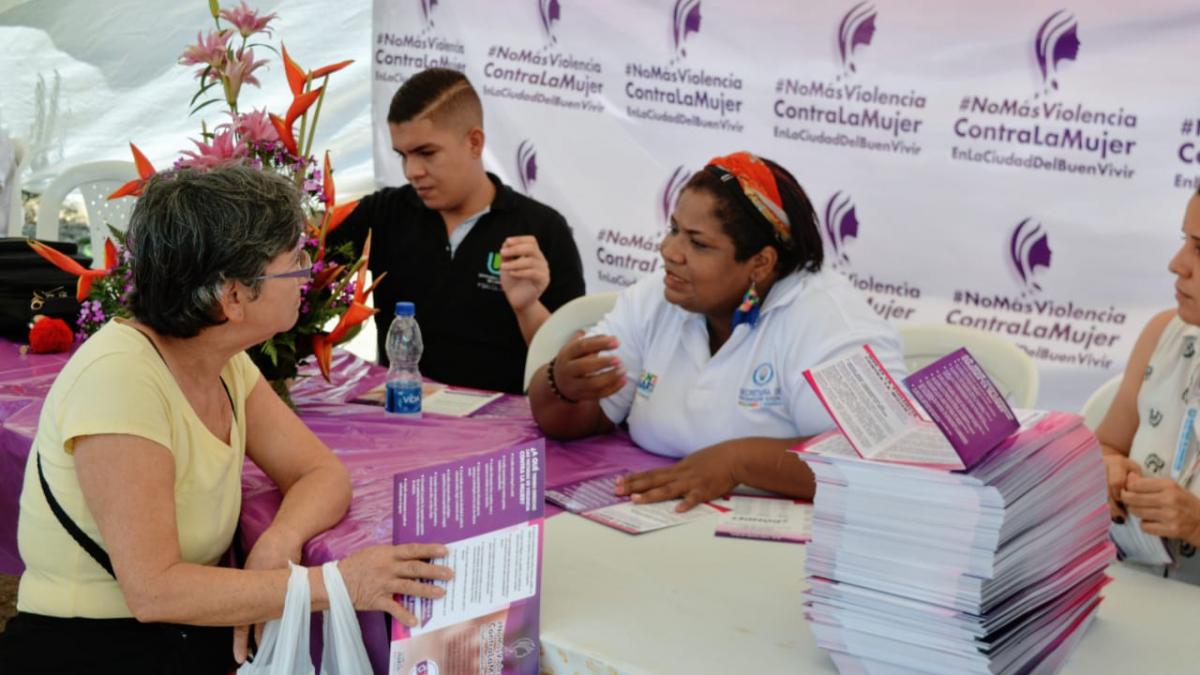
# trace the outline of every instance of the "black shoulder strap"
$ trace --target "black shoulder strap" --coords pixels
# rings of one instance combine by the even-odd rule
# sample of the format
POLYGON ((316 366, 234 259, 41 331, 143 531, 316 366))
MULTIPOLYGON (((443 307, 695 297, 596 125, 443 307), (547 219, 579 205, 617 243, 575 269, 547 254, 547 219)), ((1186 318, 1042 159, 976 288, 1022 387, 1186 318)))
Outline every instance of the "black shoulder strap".
POLYGON ((43 493, 52 511, 58 520, 71 536, 93 559, 115 579, 115 575, 109 555, 77 525, 66 513, 53 495, 45 478, 39 453, 36 459, 39 479, 43 493))

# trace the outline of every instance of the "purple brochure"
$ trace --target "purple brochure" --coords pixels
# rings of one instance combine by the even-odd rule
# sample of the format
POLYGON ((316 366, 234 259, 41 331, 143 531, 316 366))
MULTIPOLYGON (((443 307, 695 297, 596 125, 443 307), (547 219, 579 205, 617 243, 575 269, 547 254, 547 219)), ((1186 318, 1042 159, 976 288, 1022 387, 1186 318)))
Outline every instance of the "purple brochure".
POLYGON ((449 557, 432 561, 453 568, 456 576, 450 582, 437 582, 447 593, 436 601, 402 596, 398 599, 422 621, 420 626, 412 629, 393 621, 388 673, 470 673, 537 674, 540 648, 539 619, 543 532, 545 455, 544 439, 538 440, 394 476, 393 543, 443 543, 449 548, 449 557))
POLYGON ((985 457, 1007 437, 1019 429, 1019 422, 1001 393, 982 368, 964 347, 909 375, 905 382, 912 395, 926 411, 951 444, 968 470, 985 457))

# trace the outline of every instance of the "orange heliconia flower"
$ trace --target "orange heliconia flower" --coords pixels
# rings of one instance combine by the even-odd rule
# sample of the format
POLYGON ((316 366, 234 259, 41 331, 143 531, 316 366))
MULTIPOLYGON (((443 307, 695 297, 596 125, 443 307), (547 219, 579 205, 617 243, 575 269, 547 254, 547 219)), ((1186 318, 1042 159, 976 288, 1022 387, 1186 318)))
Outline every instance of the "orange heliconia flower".
POLYGON ((117 249, 110 238, 105 243, 105 267, 101 269, 91 269, 85 268, 69 256, 53 248, 35 240, 28 240, 28 245, 39 255, 63 271, 79 277, 77 284, 77 300, 81 302, 86 299, 95 280, 103 277, 110 273, 117 265, 117 249))
POLYGON ((146 181, 156 173, 154 167, 136 145, 129 143, 132 152, 139 177, 124 184, 108 196, 109 200, 127 196, 141 196, 146 181))
POLYGON ((366 299, 386 275, 382 273, 368 288, 365 283, 370 253, 371 235, 369 232, 363 248, 351 305, 340 318, 334 329, 327 334, 318 333, 312 336, 312 349, 322 376, 329 382, 333 346, 344 340, 350 331, 364 322, 379 311, 364 304, 366 299))

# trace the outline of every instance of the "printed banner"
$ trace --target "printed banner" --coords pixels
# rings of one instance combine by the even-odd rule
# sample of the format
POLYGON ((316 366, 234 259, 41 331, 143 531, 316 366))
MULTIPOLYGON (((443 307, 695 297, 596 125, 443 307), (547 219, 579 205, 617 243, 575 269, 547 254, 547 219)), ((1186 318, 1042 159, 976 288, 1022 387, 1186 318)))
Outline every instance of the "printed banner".
POLYGON ((380 184, 403 184, 402 164, 391 150, 385 120, 389 98, 408 76, 434 64, 466 71, 484 99, 487 165, 507 183, 563 212, 576 232, 590 292, 618 288, 662 269, 657 248, 682 183, 711 157, 744 148, 779 161, 796 175, 814 202, 825 240, 827 261, 860 288, 881 315, 898 324, 935 323, 972 327, 1004 336, 1035 358, 1041 370, 1040 407, 1076 410, 1093 389, 1119 372, 1147 318, 1174 303, 1167 263, 1175 249, 1184 206, 1200 182, 1200 107, 1187 83, 1194 81, 1200 13, 1181 0, 1151 0, 1134 4, 1089 0, 1059 6, 998 1, 780 3, 766 0, 611 0, 601 3, 566 0, 375 0, 372 63, 375 172, 380 184))

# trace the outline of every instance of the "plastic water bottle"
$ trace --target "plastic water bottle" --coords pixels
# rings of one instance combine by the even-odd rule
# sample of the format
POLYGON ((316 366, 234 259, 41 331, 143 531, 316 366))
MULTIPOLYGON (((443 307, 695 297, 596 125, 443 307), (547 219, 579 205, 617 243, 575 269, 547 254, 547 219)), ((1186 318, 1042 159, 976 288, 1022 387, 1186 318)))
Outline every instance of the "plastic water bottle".
POLYGON ((410 302, 397 302, 395 306, 395 317, 389 328, 386 341, 386 349, 390 363, 386 383, 386 411, 410 418, 420 418, 422 406, 422 382, 418 367, 423 349, 423 342, 419 326, 416 321, 414 304, 410 302))

